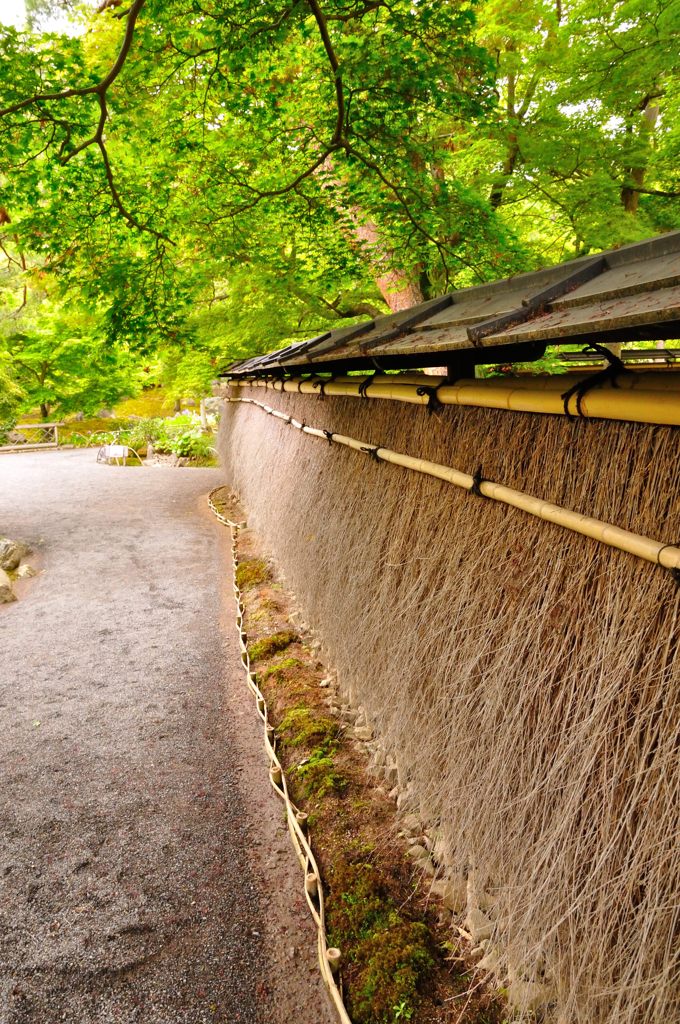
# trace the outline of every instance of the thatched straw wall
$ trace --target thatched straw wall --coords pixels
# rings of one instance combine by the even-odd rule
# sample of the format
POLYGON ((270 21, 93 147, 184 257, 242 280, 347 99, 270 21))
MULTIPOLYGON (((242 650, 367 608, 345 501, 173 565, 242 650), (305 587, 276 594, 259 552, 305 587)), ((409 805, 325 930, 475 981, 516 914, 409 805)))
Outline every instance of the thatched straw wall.
MULTIPOLYGON (((434 480, 304 435, 249 404, 225 404, 220 450, 229 482, 241 495, 251 524, 262 533, 339 672, 399 755, 400 771, 443 836, 450 864, 474 869, 475 879, 491 893, 499 947, 516 973, 543 963, 556 996, 554 1018, 564 1024, 669 1024, 680 1019, 680 857, 678 849, 680 795, 678 649, 680 591, 668 572, 547 523, 434 480)), ((377 401, 267 394, 268 403, 313 425, 473 472, 482 464, 484 476, 671 544, 680 538, 676 429, 620 423, 588 422, 479 409, 448 408, 430 416, 425 409, 377 401)), ((262 391, 239 389, 234 395, 262 398, 262 391)))

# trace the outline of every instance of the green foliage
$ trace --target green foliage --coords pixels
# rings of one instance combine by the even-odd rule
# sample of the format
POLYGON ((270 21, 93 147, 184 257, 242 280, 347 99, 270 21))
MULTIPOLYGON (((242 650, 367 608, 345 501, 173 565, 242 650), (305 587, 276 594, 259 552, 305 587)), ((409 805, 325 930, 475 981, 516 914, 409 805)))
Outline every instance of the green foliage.
POLYGON ((3 281, 0 276, 0 313, 6 311, 0 322, 0 384, 6 379, 6 394, 13 398, 13 404, 27 411, 39 407, 44 419, 53 411, 61 415, 75 412, 92 413, 101 406, 110 407, 119 399, 135 392, 140 386, 139 369, 134 359, 123 348, 113 349, 107 345, 96 316, 80 300, 49 293, 41 287, 26 288, 24 305, 13 308, 14 288, 11 276, 3 281))
POLYGON ((552 349, 548 349, 543 357, 532 362, 525 363, 497 364, 480 367, 480 376, 485 378, 502 377, 519 373, 532 375, 553 374, 563 374, 569 372, 569 367, 564 363, 560 361, 559 353, 552 349))
POLYGON ((136 421, 126 434, 126 440, 122 443, 127 443, 134 447, 140 447, 151 444, 156 452, 167 454, 174 454, 178 456, 204 459, 215 453, 214 440, 212 434, 206 434, 202 429, 199 418, 191 413, 184 413, 171 418, 153 418, 136 421))
MULTIPOLYGON (((211 6, 156 0, 80 13, 85 32, 68 36, 41 31, 50 0, 31 0, 30 32, 0 26, 0 243, 8 265, 0 271, 1 314, 0 378, 46 409, 89 411, 139 387, 151 364, 175 397, 202 397, 216 373, 232 360, 385 311, 394 293, 406 288, 411 301, 680 227, 680 101, 676 6, 664 0, 575 0, 567 5, 550 0, 455 2, 395 0, 389 4, 326 0, 320 5, 234 0, 211 6), (130 49, 106 92, 107 123, 98 131, 102 109, 95 88, 111 70, 132 15, 130 49)), ((5 385, 5 404, 16 404, 17 394, 5 385)), ((187 437, 174 445, 183 450, 197 446, 187 437)))
POLYGON ((284 630, 255 642, 249 646, 249 654, 251 661, 266 659, 284 650, 293 643, 297 642, 299 638, 295 632, 288 630, 284 630))
POLYGON ((357 1024, 390 1024, 396 1020, 407 1020, 418 1001, 418 989, 434 966, 429 930, 422 922, 409 920, 394 904, 387 894, 385 882, 376 866, 367 862, 350 862, 341 859, 334 865, 332 883, 333 900, 329 903, 328 918, 331 939, 355 966, 357 974, 352 990, 350 1012, 357 1024))
POLYGON ((110 429, 93 430, 87 422, 71 422, 62 432, 62 437, 65 442, 77 447, 98 446, 115 443, 126 445, 139 452, 151 447, 160 454, 172 454, 189 459, 195 465, 213 464, 214 450, 214 435, 201 431, 199 418, 189 413, 169 418, 136 418, 132 420, 120 420, 114 419, 105 421, 110 429))
POLYGON ((0 422, 4 422, 9 430, 16 420, 16 414, 23 398, 25 398, 25 393, 16 382, 11 359, 8 353, 0 349, 0 422))

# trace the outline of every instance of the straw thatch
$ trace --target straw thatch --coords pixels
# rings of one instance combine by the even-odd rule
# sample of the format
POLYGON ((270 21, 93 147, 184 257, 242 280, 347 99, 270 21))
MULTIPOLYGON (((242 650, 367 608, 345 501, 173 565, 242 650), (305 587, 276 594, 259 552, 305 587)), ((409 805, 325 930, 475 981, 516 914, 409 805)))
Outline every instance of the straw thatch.
MULTIPOLYGON (((441 835, 450 866, 470 871, 491 902, 495 942, 514 977, 545 977, 555 993, 553 1019, 578 1024, 669 1024, 680 1019, 679 682, 677 649, 680 591, 669 574, 635 558, 434 480, 306 436, 250 405, 228 404, 222 419, 221 452, 229 481, 241 494, 251 523, 265 538, 343 679, 398 754, 400 773, 441 835)), ((302 421, 475 473, 481 462, 484 476, 671 544, 680 538, 680 502, 677 497, 677 430, 635 424, 578 422, 484 409, 448 408, 430 416, 423 408, 376 402, 280 394, 268 401, 302 421)))

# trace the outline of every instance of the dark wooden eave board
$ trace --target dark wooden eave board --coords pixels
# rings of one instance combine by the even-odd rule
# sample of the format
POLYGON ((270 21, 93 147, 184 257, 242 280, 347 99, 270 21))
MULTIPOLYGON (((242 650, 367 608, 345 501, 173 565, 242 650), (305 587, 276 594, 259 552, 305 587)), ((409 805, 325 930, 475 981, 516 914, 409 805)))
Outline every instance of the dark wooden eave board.
POLYGON ((270 354, 234 364, 229 371, 234 376, 257 372, 337 372, 343 369, 405 368, 448 364, 463 359, 472 364, 495 361, 495 350, 506 349, 500 361, 518 361, 517 351, 538 351, 541 345, 664 339, 680 337, 680 230, 646 241, 527 274, 464 289, 399 312, 326 332, 306 342, 298 342, 270 354))

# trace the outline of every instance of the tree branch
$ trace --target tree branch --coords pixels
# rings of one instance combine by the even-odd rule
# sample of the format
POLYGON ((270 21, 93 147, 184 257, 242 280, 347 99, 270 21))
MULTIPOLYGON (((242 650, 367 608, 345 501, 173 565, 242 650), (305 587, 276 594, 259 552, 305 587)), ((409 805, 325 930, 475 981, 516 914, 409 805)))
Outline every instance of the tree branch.
POLYGON ((80 143, 73 150, 67 151, 71 136, 71 126, 65 121, 55 121, 63 126, 66 133, 59 150, 58 158, 60 163, 66 164, 78 154, 93 146, 97 146, 102 158, 107 185, 115 207, 129 226, 151 234, 159 240, 174 244, 167 235, 141 223, 124 205, 115 182, 111 165, 104 139, 104 132, 108 116, 107 92, 122 70, 131 48, 137 19, 147 0, 135 0, 125 13, 125 29, 121 46, 114 62, 105 76, 96 85, 71 88, 53 93, 39 93, 0 111, 0 119, 21 110, 50 101, 59 101, 75 97, 96 96, 99 107, 99 118, 94 134, 80 143))
POLYGON ((0 110, 0 118, 27 108, 35 104, 50 101, 58 101, 70 98, 97 94, 104 95, 121 71, 131 47, 136 22, 146 0, 134 0, 127 14, 123 41, 117 57, 106 76, 93 86, 75 87, 52 93, 40 93, 0 110))
POLYGON ((337 145, 341 143, 344 137, 345 119, 345 103, 341 68, 330 38, 327 22, 317 0, 307 0, 317 23, 333 74, 335 87, 337 112, 336 124, 332 140, 332 145, 337 145))

